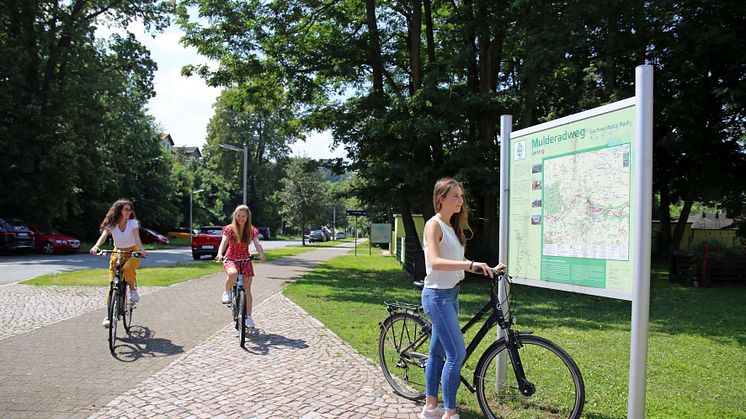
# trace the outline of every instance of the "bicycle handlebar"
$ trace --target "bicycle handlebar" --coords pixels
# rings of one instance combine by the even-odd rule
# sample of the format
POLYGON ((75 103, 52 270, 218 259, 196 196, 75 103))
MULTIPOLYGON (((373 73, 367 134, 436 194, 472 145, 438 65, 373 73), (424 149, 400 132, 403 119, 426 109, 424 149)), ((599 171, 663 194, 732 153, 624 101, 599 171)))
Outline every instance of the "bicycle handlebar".
POLYGON ((248 258, 239 259, 235 259, 224 257, 222 259, 223 262, 227 261, 238 262, 246 262, 254 260, 259 260, 259 257, 256 255, 252 255, 248 258))
POLYGON ((145 256, 143 256, 141 252, 128 251, 116 250, 107 250, 99 249, 96 253, 96 255, 102 256, 108 254, 128 254, 132 256, 132 257, 141 258, 145 258, 145 256))
MULTIPOLYGON (((494 276, 499 276, 498 280, 503 278, 501 277, 506 277, 507 275, 505 271, 503 270, 499 270, 494 268, 490 268, 494 276)), ((474 272, 476 274, 483 274, 483 270, 479 267, 475 267, 474 272)))

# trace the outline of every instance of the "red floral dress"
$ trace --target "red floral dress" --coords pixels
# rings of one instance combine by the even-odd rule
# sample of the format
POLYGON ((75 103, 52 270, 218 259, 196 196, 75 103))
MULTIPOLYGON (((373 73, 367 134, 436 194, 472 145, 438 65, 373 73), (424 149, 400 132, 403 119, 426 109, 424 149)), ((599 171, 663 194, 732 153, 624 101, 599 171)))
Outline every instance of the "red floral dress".
MULTIPOLYGON (((240 259, 249 258, 251 254, 249 250, 249 246, 247 244, 236 242, 231 225, 227 225, 222 230, 223 235, 228 238, 228 247, 224 257, 232 259, 240 259)), ((251 261, 243 262, 243 276, 254 276, 253 265, 251 261)), ((230 268, 238 270, 237 264, 231 261, 224 261, 224 269, 228 270, 230 268)), ((257 228, 251 225, 252 231, 252 237, 257 237, 259 233, 257 228)))

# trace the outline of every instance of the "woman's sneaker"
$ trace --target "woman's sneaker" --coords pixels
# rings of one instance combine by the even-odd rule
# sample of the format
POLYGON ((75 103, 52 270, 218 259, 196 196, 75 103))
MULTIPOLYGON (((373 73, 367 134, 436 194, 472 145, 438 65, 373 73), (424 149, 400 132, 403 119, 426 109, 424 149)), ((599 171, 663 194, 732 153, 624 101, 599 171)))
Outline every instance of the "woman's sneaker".
POLYGON ((110 321, 108 317, 107 317, 103 320, 102 325, 103 327, 108 329, 109 327, 110 329, 110 321))
POLYGON ((140 300, 139 293, 138 294, 137 290, 131 289, 130 292, 130 298, 131 302, 136 303, 140 300))
POLYGON ((441 419, 445 412, 445 409, 440 406, 433 409, 429 409, 423 406, 422 411, 418 418, 425 419, 441 419))
POLYGON ((246 319, 246 326, 249 328, 255 328, 255 325, 253 320, 250 314, 246 319))
POLYGON ((231 299, 231 295, 230 292, 226 291, 224 291, 222 295, 221 300, 222 304, 229 304, 231 299))

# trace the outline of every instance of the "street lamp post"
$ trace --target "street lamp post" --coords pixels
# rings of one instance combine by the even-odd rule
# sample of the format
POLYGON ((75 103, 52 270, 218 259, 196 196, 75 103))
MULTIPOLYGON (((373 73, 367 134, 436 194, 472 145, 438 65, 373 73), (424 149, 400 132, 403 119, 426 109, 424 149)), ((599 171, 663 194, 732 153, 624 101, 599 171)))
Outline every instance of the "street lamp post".
POLYGON ((189 221, 190 239, 190 245, 191 247, 191 242, 193 238, 193 228, 192 209, 193 195, 204 191, 204 189, 196 189, 198 190, 194 190, 190 191, 189 210, 189 217, 190 223, 189 221))
POLYGON ((244 143, 242 148, 229 144, 220 144, 220 147, 234 151, 240 152, 243 151, 243 204, 247 206, 247 170, 248 152, 248 148, 246 143, 244 143))

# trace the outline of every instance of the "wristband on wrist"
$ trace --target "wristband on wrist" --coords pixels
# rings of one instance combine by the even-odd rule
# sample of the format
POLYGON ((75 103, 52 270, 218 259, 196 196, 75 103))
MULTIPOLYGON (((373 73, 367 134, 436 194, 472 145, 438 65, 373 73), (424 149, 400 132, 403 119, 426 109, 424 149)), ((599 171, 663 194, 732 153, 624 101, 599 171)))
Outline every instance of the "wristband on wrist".
POLYGON ((474 261, 470 261, 470 263, 469 270, 471 271, 473 267, 474 261))

